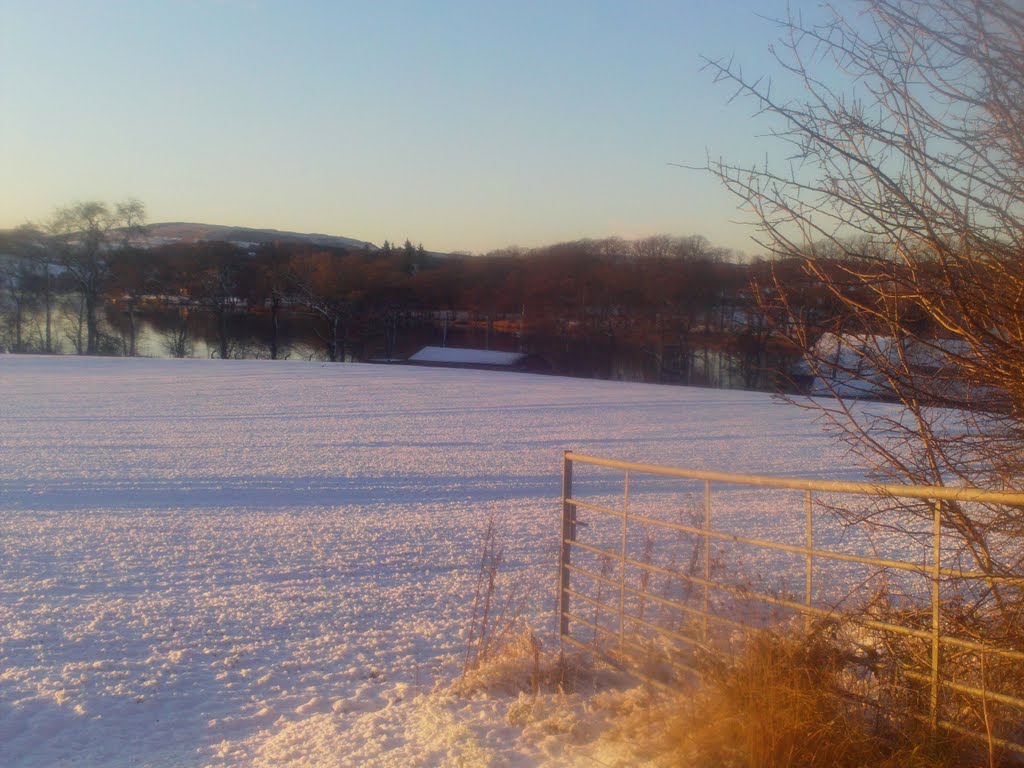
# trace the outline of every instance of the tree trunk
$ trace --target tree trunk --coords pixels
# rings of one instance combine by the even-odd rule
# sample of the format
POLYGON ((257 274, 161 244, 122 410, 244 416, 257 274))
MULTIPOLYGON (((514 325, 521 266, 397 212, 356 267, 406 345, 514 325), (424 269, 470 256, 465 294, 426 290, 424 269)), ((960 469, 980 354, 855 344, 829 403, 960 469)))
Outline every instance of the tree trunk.
POLYGON ((20 293, 15 293, 15 347, 14 351, 19 353, 23 351, 22 325, 23 323, 23 310, 22 312, 23 302, 20 293))
POLYGON ((229 348, 227 326, 227 312, 226 308, 222 308, 218 313, 218 336, 220 359, 228 359, 229 353, 229 348))
POLYGON ((45 353, 49 354, 53 354, 52 335, 52 294, 51 277, 49 269, 49 264, 45 269, 45 348, 45 353))
POLYGON ((83 338, 83 333, 85 326, 85 303, 84 296, 79 293, 78 311, 77 322, 75 326, 75 336, 74 341, 76 353, 80 355, 85 354, 85 341, 83 338))
POLYGON ((280 298, 275 292, 271 297, 271 328, 270 355, 272 360, 278 360, 279 324, 279 320, 280 298))
POLYGON ((398 315, 396 311, 390 310, 386 310, 384 319, 385 347, 385 358, 389 361, 393 358, 397 337, 398 315))
POLYGON ((127 315, 129 323, 129 345, 128 354, 131 358, 137 356, 137 327, 135 307, 135 296, 129 297, 127 315))
POLYGON ((332 324, 332 337, 329 350, 330 358, 330 362, 339 362, 338 357, 339 328, 340 324, 340 316, 335 315, 332 324))
POLYGON ((97 354, 99 350, 99 341, 98 324, 96 314, 97 297, 88 291, 84 297, 86 331, 87 341, 86 354, 91 355, 97 354))

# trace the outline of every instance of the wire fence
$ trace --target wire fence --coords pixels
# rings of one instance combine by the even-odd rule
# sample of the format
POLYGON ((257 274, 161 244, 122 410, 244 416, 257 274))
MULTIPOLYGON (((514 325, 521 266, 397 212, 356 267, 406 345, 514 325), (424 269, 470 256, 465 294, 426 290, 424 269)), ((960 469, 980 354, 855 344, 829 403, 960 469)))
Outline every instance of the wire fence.
MULTIPOLYGON (((694 653, 736 653, 751 632, 802 623, 809 631, 813 625, 842 619, 863 631, 861 647, 870 653, 880 636, 901 643, 899 679, 923 698, 922 714, 934 727, 974 737, 1024 757, 1024 651, 1018 634, 996 639, 970 634, 950 611, 972 595, 976 606, 1010 594, 1020 602, 1024 576, 965 568, 963 542, 950 522, 952 508, 1024 508, 1024 494, 930 486, 904 486, 735 474, 650 465, 567 452, 563 459, 562 524, 559 599, 561 641, 604 657, 661 686, 700 670, 694 653), (886 595, 884 611, 871 602, 874 595, 886 595), (962 716, 966 709, 979 713, 974 719, 962 716), (870 524, 850 523, 871 517, 870 524)), ((1020 547, 1020 541, 1008 536, 1005 545, 1020 547)))

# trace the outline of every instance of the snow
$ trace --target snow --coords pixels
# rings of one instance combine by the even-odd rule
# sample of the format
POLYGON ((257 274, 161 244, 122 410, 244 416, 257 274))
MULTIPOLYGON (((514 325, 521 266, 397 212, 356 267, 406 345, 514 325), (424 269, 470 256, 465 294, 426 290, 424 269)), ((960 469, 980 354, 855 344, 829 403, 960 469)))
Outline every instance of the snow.
POLYGON ((513 366, 520 362, 525 356, 519 353, 472 349, 427 346, 409 358, 410 362, 500 366, 513 366))
POLYGON ((526 703, 514 694, 460 696, 448 688, 464 650, 482 531, 492 513, 504 531, 506 575, 528 599, 524 616, 548 644, 552 628, 562 450, 698 468, 816 477, 857 477, 859 472, 807 413, 763 394, 447 369, 257 361, 44 358, 6 355, 0 357, 0 752, 4 766, 309 766, 556 765, 629 764, 600 738, 601 715, 590 702, 554 694, 526 703))
MULTIPOLYGON (((819 366, 819 374, 825 374, 827 380, 815 375, 810 392, 815 395, 827 395, 831 393, 850 398, 887 396, 892 394, 892 387, 884 371, 878 368, 882 361, 889 370, 902 371, 906 365, 923 371, 930 370, 935 371, 972 356, 971 348, 961 339, 933 339, 927 342, 912 338, 899 341, 891 336, 860 334, 842 334, 824 333, 815 346, 815 356, 825 362, 819 366)), ((804 361, 801 365, 803 373, 813 373, 804 361)))

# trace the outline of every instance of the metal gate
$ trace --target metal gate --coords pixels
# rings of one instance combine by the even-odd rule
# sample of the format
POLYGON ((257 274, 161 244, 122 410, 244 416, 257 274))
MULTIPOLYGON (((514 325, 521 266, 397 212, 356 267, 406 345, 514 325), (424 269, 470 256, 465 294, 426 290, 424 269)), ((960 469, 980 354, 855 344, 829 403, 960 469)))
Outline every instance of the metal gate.
MULTIPOLYGON (((846 589, 842 570, 866 567, 890 580, 903 580, 921 587, 917 610, 908 609, 899 622, 889 612, 877 618, 863 612, 853 620, 867 631, 904 637, 921 647, 922 666, 900 670, 904 679, 918 685, 927 697, 926 711, 933 726, 967 734, 1024 756, 1024 691, 1018 687, 1024 675, 1024 648, 957 634, 943 615, 943 600, 965 584, 989 590, 1022 590, 1024 577, 965 570, 943 546, 945 537, 954 537, 944 519, 944 504, 1024 506, 1024 494, 928 486, 899 486, 748 475, 683 469, 600 458, 566 451, 563 461, 562 518, 559 604, 561 641, 598 654, 656 683, 671 684, 677 673, 695 670, 693 651, 725 652, 749 632, 772 627, 789 617, 807 623, 834 618, 840 613, 828 596, 829 590, 846 589), (889 553, 866 554, 841 546, 815 546, 824 522, 834 517, 820 514, 822 506, 838 509, 857 498, 884 499, 919 504, 929 515, 922 530, 904 532, 914 540, 907 545, 918 557, 889 553), (749 498, 772 490, 784 494, 789 509, 799 509, 788 529, 798 540, 749 535, 749 498), (739 548, 784 563, 791 580, 782 588, 768 581, 737 581, 739 570, 729 568, 730 553, 739 548), (955 699, 981 701, 988 717, 995 708, 1002 713, 1001 737, 993 735, 991 727, 967 727, 944 716, 955 699), (1008 690, 999 690, 986 675, 986 660, 990 668, 1011 664, 1022 671, 1008 690), (946 659, 957 657, 963 670, 965 656, 976 661, 981 678, 957 679, 946 659), (660 557, 658 541, 674 536, 688 545, 688 556, 660 557), (678 502, 681 496, 690 499, 690 518, 666 519, 666 500, 678 502), (746 522, 745 530, 722 530, 717 518, 746 522), (726 505, 714 501, 738 489, 747 494, 726 505), (673 488, 674 482, 688 485, 684 492, 673 488), (638 481, 651 487, 638 490, 638 481)), ((776 519, 766 515, 754 528, 767 526, 776 519)))

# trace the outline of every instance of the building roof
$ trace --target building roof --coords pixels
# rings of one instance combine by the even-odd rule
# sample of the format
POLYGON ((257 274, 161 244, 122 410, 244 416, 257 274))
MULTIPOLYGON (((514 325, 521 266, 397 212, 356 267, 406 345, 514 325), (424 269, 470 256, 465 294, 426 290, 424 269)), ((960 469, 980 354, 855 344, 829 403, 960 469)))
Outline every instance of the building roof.
POLYGON ((514 366, 525 360, 526 355, 521 353, 492 351, 486 350, 427 346, 409 358, 409 362, 424 363, 435 363, 461 365, 514 366))

